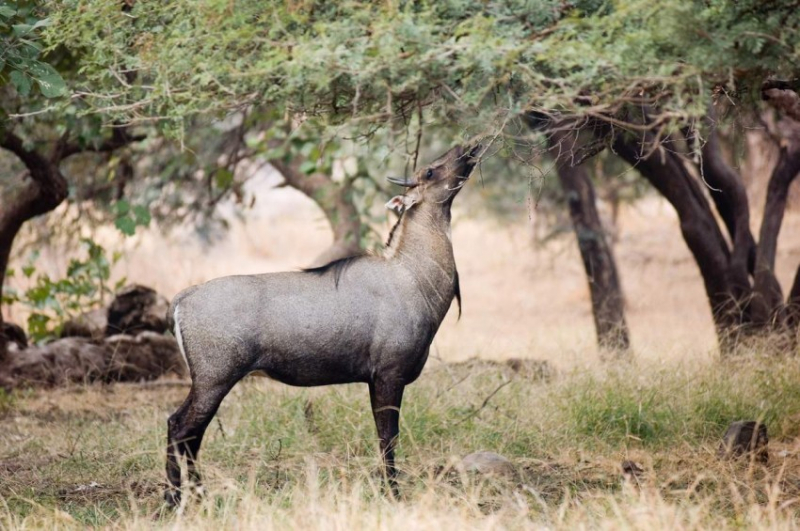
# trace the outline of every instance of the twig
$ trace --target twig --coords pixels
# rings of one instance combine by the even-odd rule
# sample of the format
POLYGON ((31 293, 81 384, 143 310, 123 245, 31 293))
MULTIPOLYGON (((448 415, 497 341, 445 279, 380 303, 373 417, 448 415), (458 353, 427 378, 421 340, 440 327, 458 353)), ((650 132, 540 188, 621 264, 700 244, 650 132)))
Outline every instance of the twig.
POLYGON ((442 395, 448 392, 468 379, 471 375, 472 374, 468 373, 462 378, 456 381, 452 384, 446 388, 437 392, 436 397, 437 398, 438 398, 442 395))
POLYGON ((474 417, 481 411, 486 408, 492 398, 504 387, 511 383, 512 380, 506 380, 501 384, 487 396, 479 407, 475 409, 463 418, 456 423, 456 425, 459 425, 474 417))
POLYGON ((416 143, 413 166, 413 171, 416 171, 421 142, 423 130, 423 112, 421 103, 418 99, 418 127, 416 143))

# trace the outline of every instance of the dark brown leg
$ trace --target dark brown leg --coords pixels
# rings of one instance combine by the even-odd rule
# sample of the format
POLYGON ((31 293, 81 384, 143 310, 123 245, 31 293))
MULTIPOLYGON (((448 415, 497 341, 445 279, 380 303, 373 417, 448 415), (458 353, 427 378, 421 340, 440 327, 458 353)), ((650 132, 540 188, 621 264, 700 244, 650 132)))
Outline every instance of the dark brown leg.
POLYGON ((399 494, 396 478, 397 474, 394 453, 399 431, 399 416, 404 387, 402 383, 377 380, 369 385, 371 405, 380 443, 380 447, 385 467, 385 478, 393 494, 396 498, 399 494))
POLYGON ((176 412, 171 415, 168 420, 168 438, 167 449, 166 472, 167 478, 169 485, 165 493, 165 500, 168 505, 173 507, 179 505, 180 501, 181 471, 179 460, 179 452, 178 443, 175 438, 179 421, 184 415, 186 410, 191 403, 193 396, 191 392, 176 412))
POLYGON ((206 428, 212 420, 224 398, 233 386, 234 382, 210 387, 194 385, 183 405, 168 419, 168 439, 166 471, 169 485, 165 493, 165 501, 171 506, 176 506, 180 503, 181 493, 181 470, 177 455, 186 456, 189 480, 198 487, 200 486, 200 476, 196 469, 195 464, 206 428))

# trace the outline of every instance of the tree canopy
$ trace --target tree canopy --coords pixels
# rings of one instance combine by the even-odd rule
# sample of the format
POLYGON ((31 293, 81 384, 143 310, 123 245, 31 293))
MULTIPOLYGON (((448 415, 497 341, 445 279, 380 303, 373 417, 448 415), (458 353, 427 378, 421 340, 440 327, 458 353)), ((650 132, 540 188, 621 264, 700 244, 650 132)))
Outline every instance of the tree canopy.
POLYGON ((87 83, 80 92, 97 112, 129 121, 164 119, 176 123, 195 113, 220 113, 256 104, 321 118, 331 125, 346 123, 366 133, 378 125, 403 123, 423 109, 471 134, 495 134, 521 112, 532 109, 625 121, 619 110, 626 104, 657 108, 659 125, 703 116, 711 94, 723 94, 735 102, 756 102, 764 82, 775 77, 796 84, 800 69, 800 11, 792 2, 752 0, 664 1, 633 0, 597 1, 528 0, 475 2, 459 0, 405 2, 323 1, 278 2, 203 0, 180 0, 168 3, 134 2, 124 11, 117 0, 89 1, 61 0, 51 5, 53 24, 47 29, 51 45, 81 50, 81 70, 87 83), (127 80, 131 71, 138 74, 135 84, 127 80))

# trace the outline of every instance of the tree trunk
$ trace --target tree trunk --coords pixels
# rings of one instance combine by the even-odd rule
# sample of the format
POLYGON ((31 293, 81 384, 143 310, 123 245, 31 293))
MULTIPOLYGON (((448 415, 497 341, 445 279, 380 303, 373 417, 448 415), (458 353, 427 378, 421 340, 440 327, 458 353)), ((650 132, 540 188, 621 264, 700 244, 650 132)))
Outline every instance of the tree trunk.
POLYGON ((760 234, 756 263, 754 289, 752 306, 754 323, 769 328, 784 323, 782 290, 774 274, 775 261, 777 250, 777 241, 785 210, 790 185, 800 171, 800 149, 782 147, 778 162, 772 173, 769 183, 760 234))
MULTIPOLYGON (((0 296, 2 296, 7 268, 11 250, 14 238, 19 229, 17 226, 16 230, 11 223, 6 223, 3 214, 6 210, 6 206, 0 197, 0 296)), ((0 305, 0 366, 6 361, 8 340, 4 331, 4 318, 2 312, 2 308, 0 305)))
POLYGON ((730 330, 727 338, 731 349, 741 335, 750 332, 752 289, 749 276, 754 272, 757 246, 750 228, 750 209, 746 189, 740 176, 723 158, 716 129, 712 128, 710 135, 701 150, 702 155, 699 169, 703 178, 709 185, 709 193, 728 231, 732 245, 731 257, 728 268, 730 303, 726 308, 730 320, 741 325, 730 330))
MULTIPOLYGON (((82 145, 69 142, 70 134, 69 129, 50 148, 50 156, 44 156, 38 151, 26 148, 23 140, 11 131, 0 127, 0 148, 9 151, 20 160, 28 170, 12 181, 9 189, 0 191, 0 296, 2 292, 9 259, 14 239, 25 222, 37 216, 50 212, 60 205, 68 196, 68 184, 60 169, 60 163, 68 157, 85 152, 110 152, 134 142, 143 140, 145 136, 131 136, 125 127, 114 128, 110 138, 98 144, 82 145)), ((0 310, 0 363, 7 357, 7 338, 2 331, 3 317, 0 310)))
POLYGON ((309 267, 318 267, 339 259, 359 254, 363 252, 360 242, 362 229, 361 219, 357 209, 352 200, 352 188, 348 181, 338 185, 329 176, 321 173, 305 174, 298 169, 299 161, 289 164, 279 160, 275 160, 270 162, 283 176, 288 185, 300 191, 315 202, 323 211, 333 231, 333 244, 315 258, 309 267))
POLYGON ((647 156, 641 154, 646 150, 652 148, 654 139, 648 136, 643 144, 632 138, 621 135, 614 138, 614 151, 633 166, 673 205, 679 217, 681 232, 699 267, 704 283, 721 348, 725 351, 731 347, 730 336, 739 321, 736 315, 736 306, 730 290, 729 267, 731 253, 702 191, 685 166, 679 155, 659 147, 647 156))
MULTIPOLYGON (((0 147, 12 152, 24 163, 28 170, 17 179, 10 190, 4 190, 0 196, 0 296, 4 286, 5 276, 13 242, 23 223, 34 217, 55 209, 67 196, 68 191, 66 181, 55 163, 34 151, 27 150, 24 146, 22 140, 9 132, 0 133, 0 147)), ((2 331, 3 317, 0 310, 0 362, 6 358, 8 339, 2 331)))
POLYGON ((800 266, 798 266, 793 283, 788 296, 786 304, 787 310, 787 321, 789 328, 795 339, 800 331, 800 266))
POLYGON ((630 346, 629 334, 624 311, 624 300, 613 254, 602 226, 596 206, 596 195, 585 164, 574 166, 570 163, 572 149, 563 149, 572 144, 573 135, 555 130, 550 137, 550 149, 557 150, 556 162, 560 184, 568 202, 570 215, 589 285, 598 344, 602 350, 623 351, 628 350, 630 346))

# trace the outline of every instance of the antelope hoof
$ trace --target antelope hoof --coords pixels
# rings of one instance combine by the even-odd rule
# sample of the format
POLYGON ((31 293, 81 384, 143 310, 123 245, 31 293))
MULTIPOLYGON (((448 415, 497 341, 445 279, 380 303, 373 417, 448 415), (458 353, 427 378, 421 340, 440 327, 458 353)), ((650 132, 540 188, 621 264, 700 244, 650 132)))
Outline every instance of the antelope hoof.
POLYGON ((193 498, 200 499, 205 498, 207 492, 205 488, 202 484, 198 483, 193 483, 191 486, 191 490, 193 498))
POLYGON ((164 498, 166 503, 168 507, 172 508, 176 508, 180 506, 181 499, 181 495, 180 490, 171 488, 166 490, 165 489, 164 498))

